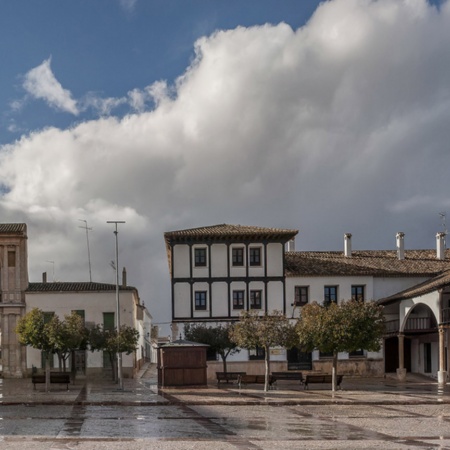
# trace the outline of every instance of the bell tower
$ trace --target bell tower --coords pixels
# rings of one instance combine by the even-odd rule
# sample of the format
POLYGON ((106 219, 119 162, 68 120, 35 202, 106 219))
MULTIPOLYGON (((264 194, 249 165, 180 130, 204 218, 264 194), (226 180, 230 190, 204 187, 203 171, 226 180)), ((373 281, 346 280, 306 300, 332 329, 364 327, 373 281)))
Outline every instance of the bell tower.
POLYGON ((25 292, 28 286, 27 238, 27 229, 26 224, 0 224, 0 318, 3 377, 8 378, 20 378, 26 375, 26 348, 19 343, 18 337, 15 331, 18 321, 25 314, 25 292))

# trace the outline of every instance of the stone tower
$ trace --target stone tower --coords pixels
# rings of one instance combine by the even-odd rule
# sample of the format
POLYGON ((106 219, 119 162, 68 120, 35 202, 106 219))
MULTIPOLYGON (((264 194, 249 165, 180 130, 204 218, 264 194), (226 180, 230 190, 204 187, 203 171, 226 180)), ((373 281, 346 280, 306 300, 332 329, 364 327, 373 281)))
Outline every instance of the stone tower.
POLYGON ((27 229, 26 224, 0 224, 0 317, 3 376, 7 378, 19 378, 26 375, 26 348, 19 343, 17 335, 15 331, 18 320, 25 314, 25 291, 28 285, 27 240, 27 229))

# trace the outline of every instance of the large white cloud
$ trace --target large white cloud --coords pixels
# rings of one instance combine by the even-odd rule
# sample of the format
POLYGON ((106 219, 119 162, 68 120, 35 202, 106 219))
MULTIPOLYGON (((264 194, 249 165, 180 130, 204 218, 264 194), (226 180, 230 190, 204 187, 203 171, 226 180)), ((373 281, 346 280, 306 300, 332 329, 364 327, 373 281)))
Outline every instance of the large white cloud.
POLYGON ((422 0, 401 1, 337 0, 322 4, 307 25, 296 31, 284 24, 220 31, 195 42, 196 59, 172 88, 162 82, 150 83, 146 90, 131 90, 127 97, 137 112, 122 119, 108 118, 81 123, 66 131, 52 128, 35 132, 1 149, 0 178, 9 189, 0 202, 4 220, 23 220, 29 224, 30 268, 34 280, 49 259, 55 262, 57 279, 86 279, 88 275, 84 242, 85 236, 78 220, 83 218, 95 229, 90 236, 94 278, 114 282, 109 263, 114 256, 112 228, 106 224, 106 220, 126 220, 120 231, 121 264, 129 268, 129 282, 137 286, 157 320, 169 319, 169 282, 162 235, 166 230, 224 222, 301 228, 297 248, 314 249, 340 248, 343 232, 353 232, 355 247, 394 247, 396 231, 407 232, 406 246, 431 247, 440 222, 438 213, 449 208, 448 191, 450 92, 450 3, 445 1, 439 11, 422 0), (153 111, 144 112, 149 97, 156 103, 153 111), (157 313, 162 304, 165 314, 157 313))

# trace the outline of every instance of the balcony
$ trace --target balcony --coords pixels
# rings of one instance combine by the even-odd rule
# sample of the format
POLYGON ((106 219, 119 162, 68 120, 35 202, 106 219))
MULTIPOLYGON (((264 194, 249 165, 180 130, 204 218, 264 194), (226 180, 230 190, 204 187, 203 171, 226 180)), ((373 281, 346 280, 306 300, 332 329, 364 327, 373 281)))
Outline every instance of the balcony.
MULTIPOLYGON (((427 316, 429 317, 409 317, 404 328, 404 332, 414 332, 429 331, 437 329, 437 325, 433 317, 427 316)), ((391 320, 385 322, 385 328, 386 334, 390 334, 399 332, 399 319, 391 320)), ((450 319, 450 307, 447 312, 447 319, 450 319)))

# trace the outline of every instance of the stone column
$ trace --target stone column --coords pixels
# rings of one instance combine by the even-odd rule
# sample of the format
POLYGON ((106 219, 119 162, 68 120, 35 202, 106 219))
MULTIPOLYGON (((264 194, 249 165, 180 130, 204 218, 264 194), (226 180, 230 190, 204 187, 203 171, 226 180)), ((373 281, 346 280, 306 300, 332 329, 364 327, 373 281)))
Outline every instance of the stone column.
POLYGON ((398 342, 399 362, 399 366, 397 370, 397 376, 400 381, 404 381, 406 378, 406 370, 404 367, 404 334, 400 333, 398 335, 398 342))
POLYGON ((442 385, 446 384, 447 374, 445 364, 445 330, 442 325, 440 326, 439 327, 439 363, 438 378, 438 382, 441 386, 442 385))

